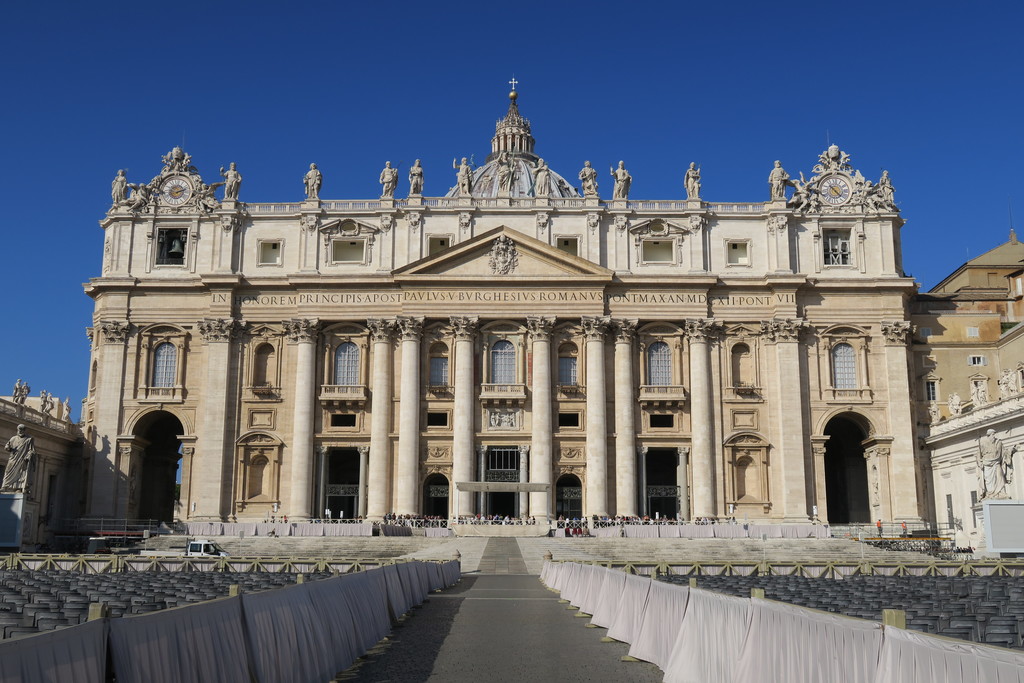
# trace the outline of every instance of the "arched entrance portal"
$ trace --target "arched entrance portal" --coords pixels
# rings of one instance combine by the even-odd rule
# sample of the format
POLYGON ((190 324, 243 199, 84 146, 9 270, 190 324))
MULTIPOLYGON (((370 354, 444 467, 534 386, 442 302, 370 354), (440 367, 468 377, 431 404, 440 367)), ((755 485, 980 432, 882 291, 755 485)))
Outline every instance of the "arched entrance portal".
POLYGON ((556 518, 572 519, 582 517, 582 485, 579 478, 572 474, 563 474, 556 482, 556 491, 555 512, 556 518))
POLYGON ((423 485, 423 516, 445 518, 449 516, 449 481, 443 474, 435 473, 427 477, 423 485))
POLYGON ((859 423, 844 417, 835 417, 828 422, 823 432, 830 437, 825 444, 824 465, 825 469, 827 514, 829 524, 870 523, 871 519, 866 462, 862 443, 867 435, 859 423))
POLYGON ((359 485, 360 455, 357 448, 333 448, 328 452, 327 459, 325 501, 326 509, 331 510, 331 517, 335 519, 351 519, 359 516, 359 485))
POLYGON ((180 485, 179 469, 181 458, 181 442, 178 437, 184 433, 183 425, 175 415, 165 411, 155 411, 146 415, 136 424, 134 434, 138 442, 143 445, 141 461, 132 462, 129 467, 129 516, 141 519, 152 519, 170 523, 174 520, 176 508, 180 499, 180 485))

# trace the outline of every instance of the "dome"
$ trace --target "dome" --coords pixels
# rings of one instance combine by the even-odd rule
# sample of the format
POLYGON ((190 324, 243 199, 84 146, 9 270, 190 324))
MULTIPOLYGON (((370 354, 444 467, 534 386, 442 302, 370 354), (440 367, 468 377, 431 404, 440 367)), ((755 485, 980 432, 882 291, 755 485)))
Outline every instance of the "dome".
MULTIPOLYGON (((473 197, 492 198, 501 196, 522 197, 546 196, 551 197, 580 197, 576 190, 561 175, 546 167, 547 188, 534 188, 537 172, 544 163, 534 152, 535 141, 531 134, 530 122, 519 114, 517 102, 518 93, 514 90, 509 93, 510 104, 506 116, 497 122, 495 135, 492 139, 492 152, 488 156, 485 164, 472 171, 471 193, 473 197), (508 183, 507 195, 501 191, 502 178, 508 183)), ((454 187, 445 195, 450 198, 459 196, 458 187, 454 187)), ((541 183, 545 174, 541 174, 541 183)))

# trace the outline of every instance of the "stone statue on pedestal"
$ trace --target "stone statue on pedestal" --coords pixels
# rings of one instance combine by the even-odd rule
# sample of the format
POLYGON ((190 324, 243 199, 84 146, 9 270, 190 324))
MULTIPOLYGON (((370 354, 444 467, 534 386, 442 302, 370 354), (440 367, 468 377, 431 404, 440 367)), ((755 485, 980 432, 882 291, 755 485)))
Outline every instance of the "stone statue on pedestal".
POLYGON ((116 207, 126 200, 128 183, 124 170, 119 170, 115 178, 112 182, 111 191, 112 205, 116 207))
POLYGON ((978 470, 979 500, 998 498, 1007 498, 1006 487, 1013 479, 1013 467, 1012 456, 1018 450, 1016 446, 1008 452, 1004 447, 1002 440, 995 438, 995 429, 988 429, 985 435, 979 439, 979 450, 976 456, 976 463, 978 470))
POLYGON ((410 187, 409 192, 409 196, 417 196, 422 195, 424 181, 423 170, 420 159, 416 159, 415 162, 409 171, 409 183, 410 187))
POLYGON ((947 406, 951 417, 956 417, 961 415, 963 407, 961 399, 958 394, 958 393, 954 392, 948 397, 947 406))
POLYGON ((397 187, 398 177, 398 169, 391 167, 390 161, 386 161, 385 167, 382 170, 379 177, 379 181, 382 186, 382 190, 381 199, 393 199, 395 191, 397 187))
POLYGON ((584 168, 579 172, 578 177, 582 184, 582 188, 584 197, 598 197, 598 185, 596 181, 597 174, 596 170, 592 168, 590 161, 585 161, 584 168))
POLYGON ((548 197, 550 194, 550 170, 544 159, 539 159, 536 166, 533 170, 534 180, 534 196, 539 198, 548 197))
POLYGON ((457 178, 458 196, 463 197, 470 197, 472 194, 472 170, 466 157, 463 157, 458 165, 453 159, 453 168, 457 169, 457 178))
POLYGON ((24 405, 30 392, 30 386, 26 383, 22 383, 19 377, 16 383, 12 394, 12 398, 15 403, 20 405, 24 405))
POLYGON ((700 169, 697 167, 695 162, 691 162, 689 167, 685 174, 684 182, 687 195, 687 200, 700 200, 701 178, 700 169))
POLYGON ((785 188, 790 184, 790 178, 788 174, 781 165, 781 161, 777 160, 774 163, 774 167, 770 173, 768 180, 770 187, 770 201, 785 200, 785 188))
POLYGON ((221 176, 225 178, 224 191, 224 200, 238 201, 238 198, 242 177, 238 171, 234 162, 231 162, 227 171, 222 166, 220 169, 221 176))
POLYGON ((315 163, 311 163, 308 172, 305 174, 304 179, 306 198, 310 200, 319 200, 319 192, 322 185, 322 174, 315 163))
POLYGON ((23 492, 26 488, 29 470, 36 454, 34 448, 34 439, 26 434, 26 425, 20 423, 17 427, 17 434, 7 441, 5 448, 10 454, 0 487, 0 491, 9 492, 23 492))
POLYGON ((624 166, 624 161, 619 161, 617 169, 610 169, 610 175, 614 178, 613 199, 620 200, 628 199, 632 179, 631 176, 624 166))

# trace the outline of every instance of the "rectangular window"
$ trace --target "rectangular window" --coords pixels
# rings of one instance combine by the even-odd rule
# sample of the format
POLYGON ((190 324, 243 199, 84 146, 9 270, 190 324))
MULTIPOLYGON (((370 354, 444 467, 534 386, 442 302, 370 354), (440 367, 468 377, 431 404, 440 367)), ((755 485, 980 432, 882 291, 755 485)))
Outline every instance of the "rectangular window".
POLYGON ((844 266, 852 264, 850 242, 850 232, 847 230, 828 230, 824 232, 824 266, 844 266))
POLYGON ((356 414, 332 414, 330 417, 330 423, 332 427, 356 427, 356 414))
POLYGON ((577 378, 577 358, 572 356, 563 356, 558 358, 558 384, 563 385, 575 385, 578 383, 577 378))
POLYGON ((642 260, 646 263, 673 263, 674 242, 671 240, 644 240, 642 243, 642 260))
MULTIPOLYGON (((518 472, 519 468, 519 447, 489 447, 488 452, 488 472, 503 471, 507 472, 512 471, 518 472)), ((496 477, 487 479, 493 481, 500 480, 500 477, 496 477)), ((518 481, 517 475, 514 481, 518 481)))
POLYGON ((649 421, 650 427, 653 429, 657 429, 670 428, 674 427, 674 415, 658 414, 651 414, 649 421))
POLYGON ((579 255, 578 250, 578 238, 574 237, 560 237, 556 239, 556 248, 572 255, 577 256, 579 255))
POLYGON ((749 265, 749 242, 727 242, 727 261, 729 265, 749 265))
POLYGON ((185 249, 187 238, 187 230, 178 228, 167 228, 158 230, 156 265, 185 265, 185 249))
POLYGON ((955 525, 955 518, 953 512, 952 494, 947 494, 945 498, 946 505, 947 519, 947 523, 951 530, 955 525))
POLYGON ((448 427, 448 412, 427 412, 427 427, 448 427))
POLYGON ((281 265, 281 242, 277 241, 267 241, 259 243, 259 265, 281 265))
MULTIPOLYGON (((975 489, 970 492, 972 512, 978 503, 978 493, 975 489)), ((973 527, 977 529, 977 521, 978 523, 977 515, 972 514, 972 519, 973 527)))
POLYGON ((434 236, 428 238, 428 255, 431 255, 447 249, 452 244, 450 236, 434 236))
POLYGON ((449 359, 446 357, 430 357, 430 369, 429 384, 433 386, 446 386, 448 382, 449 359))
POLYGON ((968 338, 980 338, 980 331, 978 327, 972 327, 970 326, 966 328, 966 334, 968 338))
POLYGON ((925 397, 928 402, 933 402, 938 400, 937 395, 937 381, 933 380, 927 380, 925 383, 925 397))
POLYGON ((580 414, 577 412, 573 412, 569 413, 558 413, 558 427, 574 427, 578 428, 580 425, 580 414))
POLYGON ((365 259, 365 240, 350 240, 340 239, 332 241, 332 262, 337 263, 363 263, 365 259))
POLYGON ((977 355, 973 355, 968 357, 968 366, 983 366, 987 365, 985 356, 977 355))

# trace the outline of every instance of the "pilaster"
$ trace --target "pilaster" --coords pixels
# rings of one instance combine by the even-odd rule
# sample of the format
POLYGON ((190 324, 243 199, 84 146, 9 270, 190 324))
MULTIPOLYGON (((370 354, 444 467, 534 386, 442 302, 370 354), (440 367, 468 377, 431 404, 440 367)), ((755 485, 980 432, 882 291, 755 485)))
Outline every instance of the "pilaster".
POLYGON ((915 328, 909 321, 882 321, 881 328, 884 339, 885 367, 889 421, 893 438, 891 449, 891 458, 888 463, 891 474, 891 483, 894 489, 891 521, 917 522, 921 520, 921 509, 918 493, 914 453, 915 445, 915 422, 912 405, 907 399, 911 394, 909 382, 910 372, 910 360, 908 352, 908 345, 915 328))
POLYGON ((97 362, 98 374, 95 396, 96 408, 94 424, 95 428, 94 457, 89 505, 90 515, 115 517, 117 477, 111 475, 116 471, 118 458, 116 438, 120 432, 124 386, 126 354, 126 343, 132 328, 130 322, 118 320, 100 320, 93 328, 98 344, 97 362))

